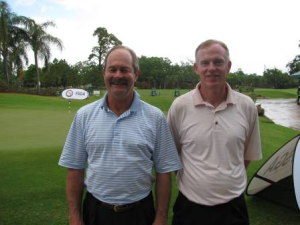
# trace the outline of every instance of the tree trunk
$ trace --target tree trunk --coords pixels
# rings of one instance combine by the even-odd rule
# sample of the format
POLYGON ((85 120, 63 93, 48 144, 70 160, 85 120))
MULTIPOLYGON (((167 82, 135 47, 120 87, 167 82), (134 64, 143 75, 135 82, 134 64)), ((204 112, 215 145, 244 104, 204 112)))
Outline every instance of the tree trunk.
POLYGON ((163 85, 164 89, 168 88, 167 87, 168 82, 167 79, 165 79, 163 85))
POLYGON ((36 69, 36 78, 37 86, 36 84, 37 88, 38 94, 40 94, 40 81, 39 70, 38 65, 37 52, 34 52, 34 56, 36 69))
POLYGON ((8 81, 7 82, 8 87, 9 85, 9 81, 8 66, 7 51, 8 50, 4 49, 3 54, 3 76, 4 80, 8 81))
POLYGON ((101 65, 102 54, 100 50, 99 53, 99 57, 98 61, 99 59, 98 64, 100 72, 102 72, 102 63, 101 65))

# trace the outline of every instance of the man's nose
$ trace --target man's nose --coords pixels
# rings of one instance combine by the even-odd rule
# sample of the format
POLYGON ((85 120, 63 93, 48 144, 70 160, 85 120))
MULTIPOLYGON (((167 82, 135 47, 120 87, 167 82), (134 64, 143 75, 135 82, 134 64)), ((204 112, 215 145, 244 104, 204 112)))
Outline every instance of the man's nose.
POLYGON ((210 63, 209 61, 208 70, 214 70, 216 67, 213 61, 211 61, 210 63))
POLYGON ((119 70, 117 70, 114 75, 114 77, 118 78, 122 78, 123 77, 123 73, 119 70))

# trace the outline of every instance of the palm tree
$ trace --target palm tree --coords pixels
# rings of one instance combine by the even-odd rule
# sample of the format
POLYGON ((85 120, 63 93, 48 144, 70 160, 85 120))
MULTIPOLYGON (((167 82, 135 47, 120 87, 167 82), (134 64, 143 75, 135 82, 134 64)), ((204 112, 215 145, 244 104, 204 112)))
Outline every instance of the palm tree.
POLYGON ((14 70, 20 82, 22 79, 24 66, 23 63, 24 61, 27 66, 29 61, 26 50, 27 44, 26 42, 19 42, 14 45, 13 51, 10 51, 9 54, 10 64, 10 68, 12 71, 14 70))
POLYGON ((94 31, 93 36, 98 36, 98 46, 93 47, 92 52, 92 54, 90 54, 89 59, 90 60, 96 59, 98 64, 98 67, 101 71, 102 69, 102 65, 105 57, 110 48, 114 47, 112 46, 122 45, 122 42, 114 35, 107 32, 106 28, 100 27, 99 27, 94 31))
POLYGON ((40 78, 38 64, 38 58, 44 60, 45 64, 47 65, 49 61, 51 56, 51 52, 50 45, 52 44, 56 45, 61 51, 63 49, 63 45, 61 40, 58 38, 51 35, 46 32, 46 30, 49 26, 51 27, 55 27, 55 23, 51 21, 47 21, 43 23, 39 24, 38 24, 33 20, 31 19, 27 27, 27 31, 29 36, 29 44, 31 47, 34 53, 34 57, 36 69, 36 78, 38 93, 40 93, 40 78))
POLYGON ((27 34, 25 30, 19 25, 25 25, 28 20, 29 19, 23 16, 18 16, 10 10, 8 4, 4 1, 0 1, 0 62, 3 57, 3 78, 9 86, 9 75, 12 70, 9 66, 15 63, 19 66, 23 65, 22 58, 26 60, 27 58, 25 50, 26 46, 23 44, 27 39, 27 34), (18 58, 18 62, 14 62, 12 57, 9 56, 13 55, 17 55, 16 51, 22 54, 18 58), (1 57, 2 54, 2 58, 1 57))

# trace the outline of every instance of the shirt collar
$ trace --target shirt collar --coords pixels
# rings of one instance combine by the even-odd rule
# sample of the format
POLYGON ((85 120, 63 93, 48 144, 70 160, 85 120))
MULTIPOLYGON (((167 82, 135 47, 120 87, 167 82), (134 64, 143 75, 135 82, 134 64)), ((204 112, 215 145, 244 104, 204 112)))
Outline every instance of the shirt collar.
MULTIPOLYGON (((194 106, 205 105, 206 105, 205 101, 203 99, 199 90, 199 87, 201 82, 200 82, 195 86, 197 87, 193 90, 192 97, 194 106)), ((227 89, 227 97, 225 101, 225 102, 227 105, 231 105, 236 104, 235 97, 234 99, 233 91, 228 83, 226 83, 227 89)))
POLYGON ((140 96, 135 90, 134 93, 134 98, 132 103, 130 107, 130 111, 136 112, 140 110, 141 109, 141 105, 140 96))
MULTIPOLYGON (((134 89, 134 98, 132 103, 129 109, 132 112, 136 112, 140 110, 141 108, 140 96, 134 89)), ((109 110, 109 108, 107 104, 107 91, 100 102, 100 107, 109 110)))

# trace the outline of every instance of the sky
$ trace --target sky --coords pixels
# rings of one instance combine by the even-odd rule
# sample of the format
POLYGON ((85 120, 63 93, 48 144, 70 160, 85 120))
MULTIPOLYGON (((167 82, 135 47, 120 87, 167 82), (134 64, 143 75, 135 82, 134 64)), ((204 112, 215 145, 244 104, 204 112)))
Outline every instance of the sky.
MULTIPOLYGON (((296 55, 300 54, 299 42, 300 38, 299 0, 266 0, 6 0, 12 11, 19 15, 29 17, 40 23, 50 20, 56 23, 56 28, 49 28, 47 32, 62 40, 65 49, 61 52, 53 46, 52 51, 52 58, 65 59, 69 64, 73 65, 78 62, 87 60, 92 48, 97 45, 97 37, 92 36, 97 27, 105 27, 109 33, 113 34, 127 46, 133 49, 138 56, 157 57, 169 58, 173 64, 183 62, 194 61, 194 51, 200 43, 208 39, 215 39, 223 41, 228 46, 232 63, 231 73, 241 69, 244 73, 262 75, 265 69, 279 69, 287 73, 286 64, 294 59, 296 55)), ((30 63, 34 63, 31 57, 30 63)))

